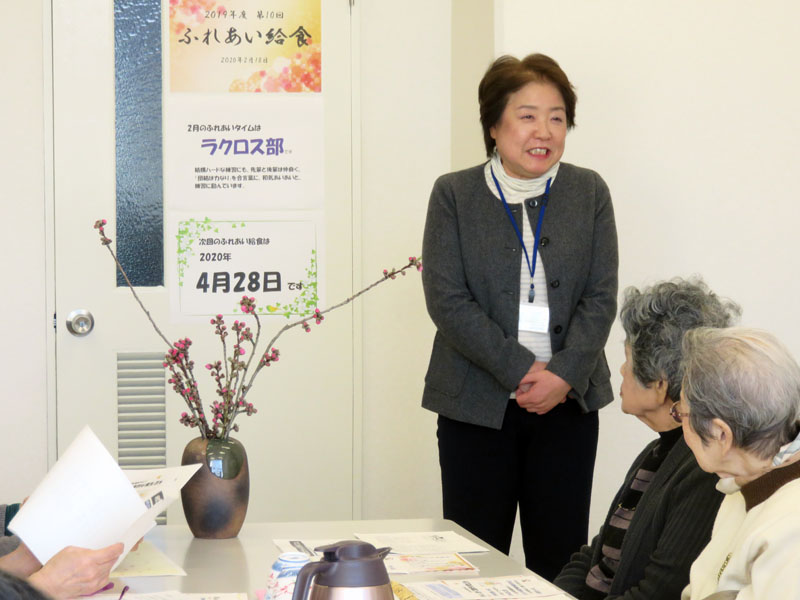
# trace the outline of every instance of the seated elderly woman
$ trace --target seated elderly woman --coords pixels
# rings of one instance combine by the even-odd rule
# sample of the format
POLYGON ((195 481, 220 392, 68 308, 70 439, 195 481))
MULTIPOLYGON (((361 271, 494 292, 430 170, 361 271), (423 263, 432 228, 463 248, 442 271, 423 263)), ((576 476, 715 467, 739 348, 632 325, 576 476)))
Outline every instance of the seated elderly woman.
POLYGON ((633 463, 609 510, 604 525, 592 542, 575 553, 556 579, 555 584, 581 600, 611 598, 659 600, 677 599, 688 581, 690 564, 709 540, 712 524, 722 497, 715 489, 716 478, 702 471, 683 439, 679 417, 673 414, 681 389, 681 341, 686 331, 702 326, 727 327, 739 312, 737 306, 716 296, 699 280, 676 280, 656 284, 642 291, 632 288, 626 290, 620 316, 625 335, 625 361, 620 370, 622 376, 621 397, 623 412, 635 416, 660 436, 646 446, 633 463))
POLYGON ((768 333, 751 329, 710 330, 701 329, 686 335, 683 346, 685 375, 680 409, 685 439, 703 469, 721 477, 717 488, 726 494, 714 524, 711 540, 691 567, 690 583, 682 595, 683 599, 724 598, 777 600, 800 597, 800 367, 781 343, 768 333))

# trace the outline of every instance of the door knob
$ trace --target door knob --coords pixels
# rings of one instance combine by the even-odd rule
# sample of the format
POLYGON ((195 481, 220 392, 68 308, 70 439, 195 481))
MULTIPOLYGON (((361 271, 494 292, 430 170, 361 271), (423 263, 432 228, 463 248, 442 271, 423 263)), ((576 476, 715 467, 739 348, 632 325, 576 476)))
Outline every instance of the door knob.
POLYGON ((94 318, 90 312, 84 309, 78 309, 72 311, 67 317, 66 325, 68 330, 72 335, 80 337, 88 335, 92 330, 94 326, 94 318))

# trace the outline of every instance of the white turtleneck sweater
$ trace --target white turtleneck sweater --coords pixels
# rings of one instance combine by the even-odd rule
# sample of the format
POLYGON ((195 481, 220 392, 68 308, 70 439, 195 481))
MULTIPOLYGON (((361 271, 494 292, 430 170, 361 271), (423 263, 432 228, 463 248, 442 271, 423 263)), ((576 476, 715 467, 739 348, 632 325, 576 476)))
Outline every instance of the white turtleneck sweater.
MULTIPOLYGON (((501 186, 508 205, 522 204, 525 200, 543 195, 545 191, 547 180, 552 177, 551 187, 555 179, 560 163, 556 163, 553 167, 540 177, 532 179, 520 179, 509 176, 502 165, 499 155, 496 151, 484 169, 487 186, 501 203, 500 195, 492 176, 492 170, 501 186)), ((542 333, 520 330, 518 334, 518 341, 535 354, 537 361, 549 361, 552 357, 552 352, 549 333, 542 333)), ((541 254, 537 251, 535 272, 533 281, 535 288, 534 306, 548 307, 547 287, 544 267, 541 258, 541 254)), ((522 302, 527 300, 531 282, 530 273, 524 252, 521 252, 520 279, 520 297, 522 302)), ((522 230, 523 242, 528 252, 528 256, 532 257, 534 238, 533 227, 528 218, 522 218, 523 226, 522 230)), ((523 216, 527 214, 523 206, 523 216)))

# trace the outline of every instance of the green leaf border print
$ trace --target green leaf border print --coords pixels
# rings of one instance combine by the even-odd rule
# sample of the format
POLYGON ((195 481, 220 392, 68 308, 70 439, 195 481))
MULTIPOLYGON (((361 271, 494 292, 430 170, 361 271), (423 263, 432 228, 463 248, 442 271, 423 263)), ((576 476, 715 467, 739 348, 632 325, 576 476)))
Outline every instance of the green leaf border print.
MULTIPOLYGON (((299 292, 292 302, 284 304, 277 302, 272 305, 257 306, 257 313, 264 315, 283 316, 288 319, 294 316, 302 316, 311 315, 317 307, 319 302, 318 289, 318 270, 316 249, 312 249, 309 264, 305 271, 306 276, 300 283, 299 292)), ((195 242, 207 233, 220 233, 220 227, 228 223, 233 230, 246 227, 246 223, 241 221, 213 221, 208 216, 201 220, 191 218, 187 220, 178 221, 177 244, 177 256, 178 286, 183 288, 185 271, 189 258, 195 256, 195 242)), ((231 312, 236 313, 240 312, 238 303, 231 312)))
POLYGON ((256 308, 259 314, 268 314, 282 315, 288 319, 294 316, 305 316, 313 314, 318 305, 319 300, 318 293, 318 276, 316 250, 312 248, 309 266, 305 269, 306 277, 301 283, 301 287, 300 292, 291 303, 285 304, 277 302, 273 305, 268 305, 256 308))
POLYGON ((183 283, 185 270, 188 263, 188 258, 195 255, 193 247, 194 243, 201 235, 210 231, 218 234, 219 230, 215 224, 219 222, 213 222, 207 217, 201 221, 193 218, 178 222, 178 231, 176 235, 177 243, 177 256, 178 286, 183 288, 183 283))

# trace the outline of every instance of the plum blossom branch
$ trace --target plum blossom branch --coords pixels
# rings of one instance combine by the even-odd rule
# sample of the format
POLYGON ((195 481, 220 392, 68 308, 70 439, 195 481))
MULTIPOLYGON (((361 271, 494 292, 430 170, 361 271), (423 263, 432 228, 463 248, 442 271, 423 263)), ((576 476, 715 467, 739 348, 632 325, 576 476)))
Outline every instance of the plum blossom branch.
POLYGON ((250 315, 255 319, 256 329, 254 333, 244 320, 235 320, 229 330, 221 313, 209 320, 222 346, 222 359, 205 365, 216 385, 215 392, 220 397, 211 404, 210 423, 202 405, 198 383, 194 376, 194 361, 190 359, 189 350, 193 342, 187 337, 172 343, 162 333, 138 296, 125 271, 111 247, 112 240, 105 235, 104 228, 106 220, 102 219, 95 222, 94 228, 98 230, 102 244, 107 248, 133 295, 157 333, 169 347, 162 365, 171 372, 168 382, 187 404, 188 411, 181 413, 180 422, 191 428, 197 427, 204 438, 228 439, 230 433, 240 430, 235 418, 242 414, 252 416, 258 411, 246 397, 254 383, 255 378, 262 369, 279 360, 280 352, 274 345, 281 335, 290 329, 300 326, 307 332, 312 331, 309 322, 313 320, 318 326, 325 319, 324 315, 346 305, 377 286, 400 275, 405 276, 407 271, 413 267, 422 271, 422 260, 416 257, 409 257, 409 262, 400 269, 384 270, 382 277, 363 289, 342 301, 324 310, 316 308, 311 315, 285 325, 275 334, 266 346, 267 350, 261 354, 258 349, 263 327, 256 311, 256 302, 254 297, 243 296, 239 302, 240 309, 244 315, 250 315), (227 339, 231 333, 236 336, 229 346, 227 339), (254 369, 249 372, 256 356, 258 362, 254 369))
POLYGON ((137 294, 126 273, 119 261, 115 253, 110 246, 112 240, 105 235, 104 227, 107 223, 106 218, 95 221, 94 228, 97 229, 101 238, 101 244, 106 247, 115 262, 117 267, 136 300, 157 333, 171 349, 173 346, 159 328, 137 294))

